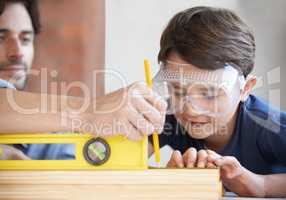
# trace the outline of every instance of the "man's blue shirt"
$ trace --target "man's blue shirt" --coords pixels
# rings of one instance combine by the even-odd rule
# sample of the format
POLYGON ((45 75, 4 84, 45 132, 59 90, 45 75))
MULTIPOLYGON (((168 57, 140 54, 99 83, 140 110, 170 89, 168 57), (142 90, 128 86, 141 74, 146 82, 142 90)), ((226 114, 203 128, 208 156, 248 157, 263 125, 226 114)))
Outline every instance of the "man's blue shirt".
MULTIPOLYGON (((29 157, 34 160, 70 160, 75 159, 75 146, 72 144, 15 144, 14 147, 20 150, 29 157)), ((10 83, 4 80, 0 79, 0 88, 4 88, 15 89, 15 87, 10 83)))

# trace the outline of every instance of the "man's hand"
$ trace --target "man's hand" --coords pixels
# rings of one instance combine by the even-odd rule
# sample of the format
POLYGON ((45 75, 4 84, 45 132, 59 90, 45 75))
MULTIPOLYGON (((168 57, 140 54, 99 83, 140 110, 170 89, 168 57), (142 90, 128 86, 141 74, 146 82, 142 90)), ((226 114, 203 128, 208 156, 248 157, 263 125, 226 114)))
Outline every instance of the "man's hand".
POLYGON ((82 114, 80 119, 82 119, 83 125, 80 129, 81 132, 90 132, 90 130, 84 130, 84 127, 90 127, 92 128, 91 132, 100 136, 105 136, 116 135, 118 134, 127 136, 130 140, 140 140, 143 135, 151 135, 155 130, 161 133, 164 125, 167 106, 167 103, 157 95, 143 83, 135 83, 127 88, 121 89, 110 94, 97 99, 95 103, 92 111, 82 114))
POLYGON ((0 160, 30 160, 30 158, 24 154, 24 153, 17 149, 13 147, 8 145, 4 145, 0 144, 0 160))
POLYGON ((155 129, 159 133, 162 131, 165 119, 165 115, 167 107, 167 103, 144 84, 142 83, 137 83, 125 88, 121 89, 105 96, 95 98, 87 90, 82 97, 75 97, 67 96, 67 94, 59 95, 41 94, 25 92, 6 89, 0 89, 0 113, 5 113, 5 117, 1 118, 0 123, 0 133, 10 134, 11 133, 27 133, 68 132, 92 133, 96 136, 101 136, 124 135, 133 140, 140 140, 143 135, 150 135, 155 129), (13 123, 16 119, 17 123, 13 123))

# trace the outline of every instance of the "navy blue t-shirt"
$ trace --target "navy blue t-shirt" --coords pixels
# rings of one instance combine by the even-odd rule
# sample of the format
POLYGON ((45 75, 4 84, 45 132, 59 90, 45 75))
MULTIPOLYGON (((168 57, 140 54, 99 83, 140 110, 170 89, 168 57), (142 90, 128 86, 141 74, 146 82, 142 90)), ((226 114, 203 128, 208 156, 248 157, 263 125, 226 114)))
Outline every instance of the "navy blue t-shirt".
MULTIPOLYGON (((266 102, 259 98, 252 95, 245 102, 240 104, 236 121, 236 125, 232 137, 227 145, 217 153, 224 156, 234 156, 244 167, 253 172, 259 174, 286 173, 286 117, 285 113, 275 109, 266 102)), ((166 121, 163 133, 159 137, 161 147, 167 145, 171 146, 171 147, 184 153, 188 148, 193 147, 199 150, 204 148, 204 140, 200 140, 192 138, 177 121, 174 115, 166 115, 166 121)))

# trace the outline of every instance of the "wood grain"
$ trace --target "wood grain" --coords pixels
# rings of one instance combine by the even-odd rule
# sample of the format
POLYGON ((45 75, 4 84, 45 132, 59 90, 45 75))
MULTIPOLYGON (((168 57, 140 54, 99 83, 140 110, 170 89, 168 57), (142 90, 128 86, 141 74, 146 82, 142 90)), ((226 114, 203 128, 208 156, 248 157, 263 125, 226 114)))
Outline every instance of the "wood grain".
POLYGON ((150 169, 143 171, 0 171, 0 199, 10 200, 19 199, 31 200, 40 199, 64 199, 62 200, 71 199, 77 200, 82 199, 145 199, 175 199, 216 200, 220 199, 221 185, 219 178, 219 171, 216 169, 193 169, 189 170, 183 169, 150 169))

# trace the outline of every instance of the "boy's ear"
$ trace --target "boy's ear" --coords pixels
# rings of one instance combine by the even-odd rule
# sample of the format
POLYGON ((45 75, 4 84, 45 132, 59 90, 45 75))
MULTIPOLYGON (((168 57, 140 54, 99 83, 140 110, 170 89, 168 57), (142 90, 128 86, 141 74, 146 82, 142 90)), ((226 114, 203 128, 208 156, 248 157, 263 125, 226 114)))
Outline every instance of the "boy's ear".
POLYGON ((252 75, 248 75, 246 79, 246 81, 243 89, 242 90, 240 98, 240 100, 244 102, 245 101, 246 101, 249 95, 255 86, 257 82, 257 77, 252 75))

